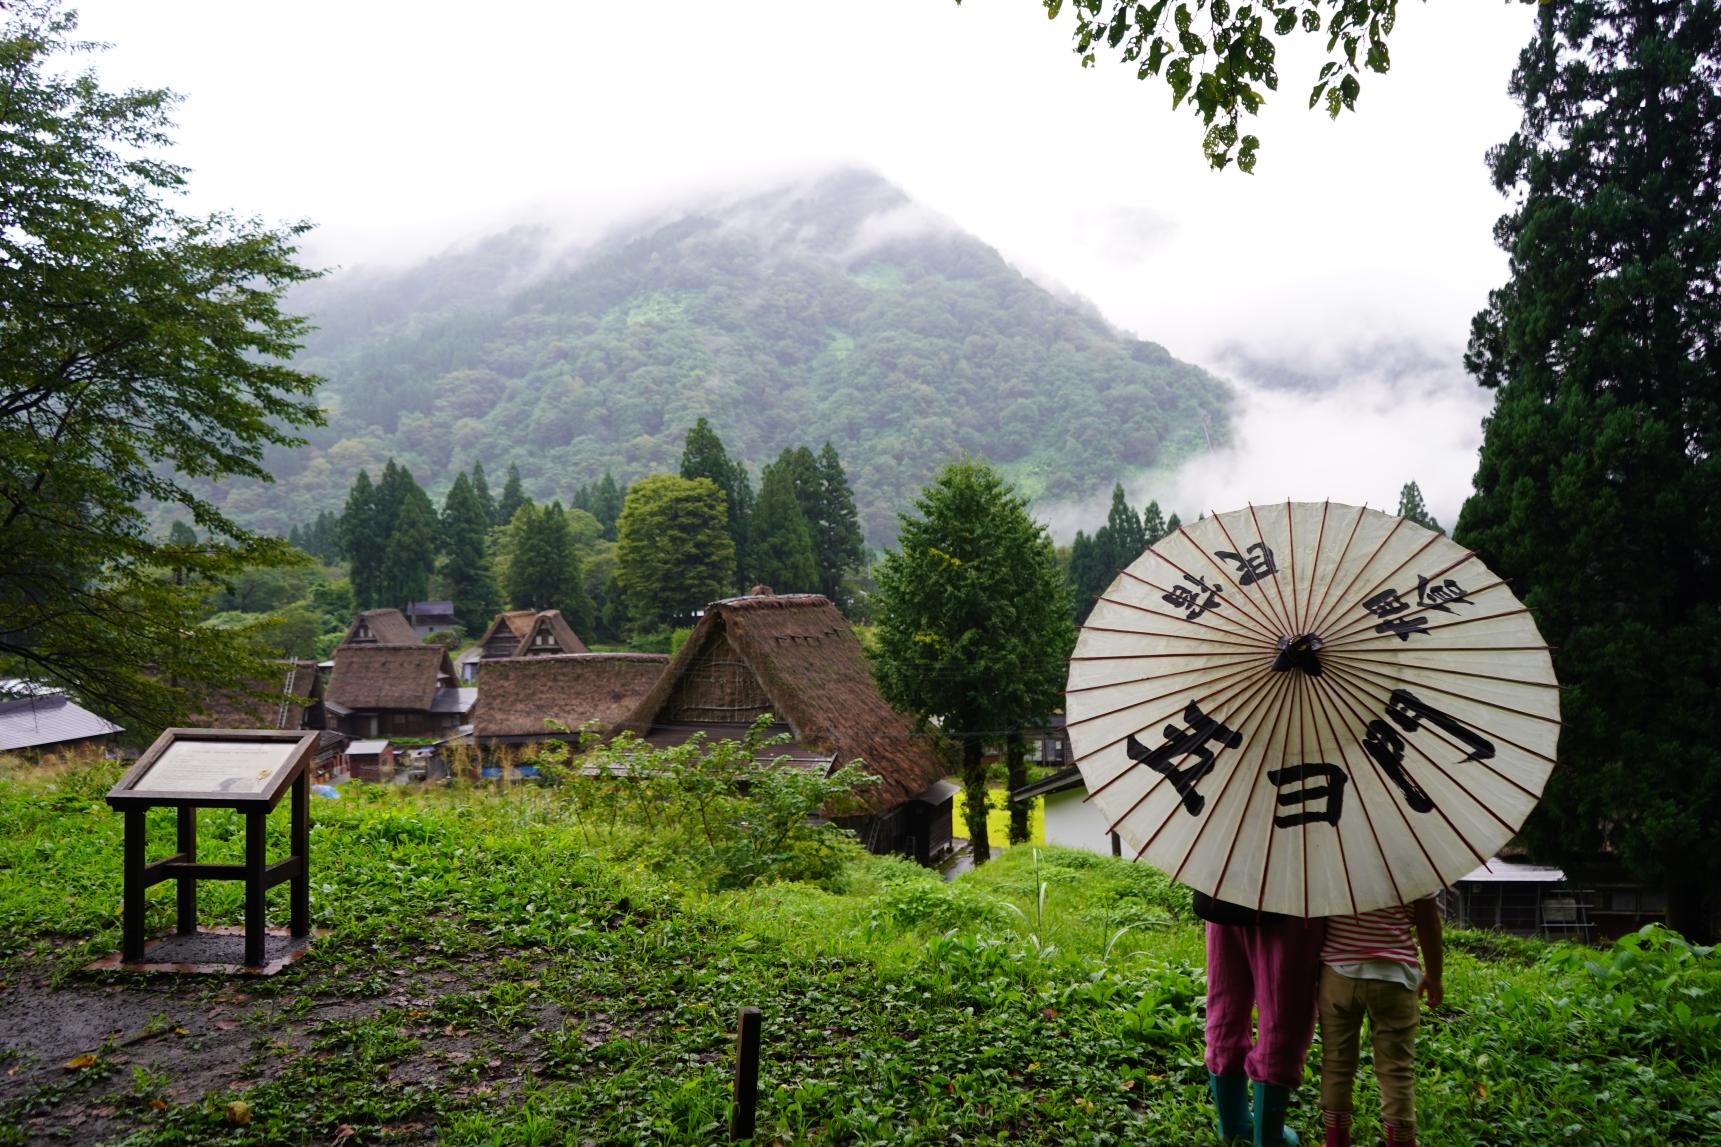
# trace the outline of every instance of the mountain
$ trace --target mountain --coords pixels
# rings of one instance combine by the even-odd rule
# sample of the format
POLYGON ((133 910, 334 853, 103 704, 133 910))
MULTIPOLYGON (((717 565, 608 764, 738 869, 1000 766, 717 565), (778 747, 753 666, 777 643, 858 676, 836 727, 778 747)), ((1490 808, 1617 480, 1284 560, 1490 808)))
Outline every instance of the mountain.
POLYGON ((818 180, 695 211, 583 251, 558 250, 548 230, 521 227, 391 276, 337 275, 291 301, 320 324, 299 361, 328 380, 322 395, 331 417, 306 448, 271 455, 275 487, 235 486, 220 494, 228 510, 253 527, 279 531, 341 505, 356 471, 396 456, 435 494, 473 461, 483 461, 494 490, 509 463, 518 465, 530 496, 563 498, 610 470, 620 482, 677 467, 686 428, 705 415, 730 451, 758 467, 786 447, 833 441, 851 477, 869 540, 892 539, 896 516, 941 463, 964 450, 997 462, 1032 498, 1079 498, 1203 444, 1202 418, 1223 438, 1229 392, 1211 376, 1111 327, 1089 306, 1056 297, 1019 274, 993 249, 924 210, 875 174, 843 170, 818 180))

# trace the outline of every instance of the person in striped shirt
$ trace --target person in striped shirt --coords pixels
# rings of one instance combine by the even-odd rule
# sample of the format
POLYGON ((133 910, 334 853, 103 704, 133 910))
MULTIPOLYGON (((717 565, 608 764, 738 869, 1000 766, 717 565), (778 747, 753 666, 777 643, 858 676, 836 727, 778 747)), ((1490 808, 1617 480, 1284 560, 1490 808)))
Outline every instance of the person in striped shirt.
POLYGON ((1416 1147, 1414 1033, 1419 1021, 1418 994, 1426 996, 1431 1008, 1440 1006, 1443 996, 1443 941, 1440 911, 1432 897, 1406 904, 1353 915, 1328 918, 1317 1004, 1322 1042, 1321 1088, 1327 1147, 1351 1147, 1350 1131, 1362 1020, 1368 1018, 1388 1147, 1416 1147))

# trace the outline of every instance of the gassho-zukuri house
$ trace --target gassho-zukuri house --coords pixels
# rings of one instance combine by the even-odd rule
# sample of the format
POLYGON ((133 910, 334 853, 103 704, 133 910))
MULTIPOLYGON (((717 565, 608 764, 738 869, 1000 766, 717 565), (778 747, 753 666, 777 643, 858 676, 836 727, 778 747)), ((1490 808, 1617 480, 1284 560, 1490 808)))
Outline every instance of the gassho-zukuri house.
POLYGON ((456 664, 463 682, 471 683, 476 680, 481 667, 498 660, 538 656, 551 656, 589 653, 588 648, 558 610, 517 610, 498 613, 474 646, 462 654, 456 664))
POLYGON ((348 736, 358 738, 419 736, 448 737, 467 725, 477 691, 459 687, 447 650, 439 645, 422 645, 398 610, 370 610, 359 615, 333 654, 333 668, 324 699, 327 725, 348 736))
POLYGON ((860 791, 865 813, 839 818, 875 853, 903 853, 926 864, 952 849, 952 805, 956 786, 942 779, 946 769, 928 739, 915 733, 909 717, 891 708, 878 692, 861 646, 849 625, 828 598, 812 594, 775 595, 766 591, 712 603, 654 686, 613 731, 630 731, 656 747, 675 746, 702 732, 709 740, 742 738, 754 720, 767 712, 775 718, 771 733, 788 733, 789 741, 762 751, 771 760, 786 756, 785 766, 831 770, 857 758, 880 782, 860 791))

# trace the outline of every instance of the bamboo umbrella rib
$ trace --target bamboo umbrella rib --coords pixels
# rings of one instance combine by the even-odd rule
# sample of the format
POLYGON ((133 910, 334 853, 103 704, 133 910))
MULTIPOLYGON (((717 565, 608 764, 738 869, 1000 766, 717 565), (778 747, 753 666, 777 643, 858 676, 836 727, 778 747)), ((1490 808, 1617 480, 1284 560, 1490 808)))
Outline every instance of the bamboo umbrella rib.
MULTIPOLYGON (((1431 690, 1462 701, 1545 721, 1558 725, 1559 721, 1518 710, 1489 701, 1483 698, 1459 693, 1422 682, 1411 682, 1372 670, 1366 670, 1355 667, 1348 668, 1329 664, 1330 671, 1351 680, 1360 688, 1370 688, 1372 683, 1361 678, 1362 674, 1383 679, 1388 686, 1406 687, 1412 685, 1419 689, 1431 690)), ((1464 722, 1469 726, 1490 739, 1510 746, 1552 765, 1556 763, 1554 758, 1495 732, 1474 722, 1464 722)))
MULTIPOLYGON (((1464 701, 1560 727, 1563 723, 1560 719, 1506 705, 1480 696, 1461 693, 1427 682, 1415 682, 1416 687, 1426 689, 1464 701)), ((1402 679, 1393 677, 1379 670, 1368 668, 1355 664, 1347 664, 1334 657, 1325 663, 1331 665, 1335 671, 1346 671, 1354 675, 1364 674, 1384 679, 1395 684, 1405 684, 1402 679)), ((1553 760, 1544 756, 1543 760, 1553 760)))
MULTIPOLYGON (((1301 632, 1314 632, 1312 621, 1326 609, 1328 599, 1340 573, 1360 525, 1367 512, 1366 507, 1359 508, 1352 527, 1338 556, 1334 563, 1332 573, 1322 592, 1321 600, 1318 606, 1312 606, 1308 618, 1310 625, 1301 632)), ((1311 599, 1314 593, 1311 585, 1311 599)))
MULTIPOLYGON (((1398 801, 1389 799, 1387 803, 1397 812, 1406 831, 1424 858, 1436 880, 1442 879, 1440 873, 1419 833, 1398 801)), ((1395 787, 1382 768, 1372 757, 1364 753, 1384 791, 1391 794, 1395 787)), ((1342 700, 1324 675, 1317 680, 1318 687, 1326 693, 1336 709, 1342 700)), ((1366 718, 1358 721, 1366 728, 1366 718)), ((1366 808, 1366 801, 1357 802, 1366 808)), ((1357 717, 1356 711, 1352 710, 1352 716, 1357 717)), ((1396 879, 1393 886, 1398 890, 1396 879)))
MULTIPOLYGON (((1077 757, 1072 763, 1079 764, 1089 760, 1124 741, 1132 734, 1124 734, 1077 757)), ((1197 703, 1204 701, 1211 701, 1214 697, 1235 692, 1250 683, 1246 682, 1236 682, 1192 700, 1197 703)), ((1128 766, 1096 788, 1090 790, 1086 800, 1090 800, 1096 795, 1104 790, 1129 771, 1128 766)), ((1150 728, 1161 723, 1180 718, 1184 710, 1178 709, 1144 725, 1140 728, 1150 728)), ((1270 672, 1264 672, 1261 678, 1270 678, 1270 672)), ((1257 688, 1262 686, 1257 682, 1257 688)))
MULTIPOLYGON (((1266 851, 1263 857, 1257 891, 1255 909, 1258 913, 1263 908, 1268 874, 1271 867, 1273 849, 1278 834, 1272 828, 1269 808, 1269 813, 1266 851)), ((1269 745, 1287 743, 1278 736, 1279 716, 1289 720, 1291 706, 1282 703, 1275 714, 1274 734, 1269 741, 1269 745)), ((1260 787, 1260 781, 1268 763, 1268 756, 1265 751, 1257 766, 1255 782, 1250 791, 1251 803, 1255 792, 1260 787)), ((1239 821, 1239 834, 1243 822, 1239 821)), ((1222 883, 1224 876, 1223 871, 1220 878, 1222 883)), ((1237 839, 1234 835, 1233 848, 1237 839)))
MULTIPOLYGON (((1213 522, 1221 529, 1232 552, 1240 554, 1245 552, 1234 540, 1221 516, 1215 511, 1212 516, 1213 522)), ((1270 616, 1273 612, 1272 601, 1263 587, 1260 592, 1262 611, 1270 616)), ((1288 635, 1289 620, 1281 616, 1275 619, 1274 624, 1286 626, 1288 635)), ((1257 543, 1265 547, 1265 539, 1258 536, 1257 543)), ((1259 578, 1251 583, 1258 587, 1262 584, 1259 578)), ((1272 578, 1277 579, 1276 567, 1272 578)), ((1243 588, 1239 582, 1239 592, 1243 592, 1243 588)))
MULTIPOLYGON (((1307 580, 1307 599, 1298 604, 1295 610, 1295 634, 1302 634, 1308 632, 1303 626, 1305 621, 1311 616, 1315 585, 1317 584, 1321 550, 1324 542, 1324 534, 1331 500, 1323 501, 1321 519, 1307 580)), ((1296 601, 1296 583, 1293 579, 1293 601, 1296 601)), ((1287 502, 1287 514, 1292 513, 1287 502)))
MULTIPOLYGON (((1310 755, 1307 748, 1306 729, 1307 714, 1306 701, 1306 675, 1299 673, 1295 693, 1297 715, 1298 762, 1308 762, 1310 755)), ((1299 823, 1299 831, 1302 863, 1303 917, 1307 919, 1309 914, 1308 831, 1308 823, 1306 819, 1299 823)), ((1287 499, 1287 513, 1289 513, 1289 503, 1287 499)))
MULTIPOLYGON (((1278 635, 1260 627, 1252 617, 1227 615, 1219 612, 1220 607, 1228 603, 1221 597, 1215 607, 1205 612, 1203 616, 1209 615, 1240 625, 1247 619, 1249 626, 1236 630, 1224 630, 1236 636, 1249 636, 1253 634, 1260 634, 1266 637, 1269 642, 1276 644, 1278 635)), ((1120 571, 1121 575, 1164 594, 1171 594, 1171 590, 1125 569, 1120 571)), ((1162 615, 1193 624, 1201 624, 1176 615, 1162 615)), ((1114 600, 1098 594, 1098 599, 1110 601, 1114 600)), ((1129 604, 1117 600, 1116 604, 1129 604)))
MULTIPOLYGON (((1082 717, 1072 721, 1066 721, 1066 729, 1078 726, 1144 706, 1168 697, 1183 695, 1185 691, 1184 687, 1178 687, 1152 697, 1145 698, 1112 709, 1082 717)), ((1252 666, 1246 665, 1223 675, 1210 678, 1209 682, 1222 682, 1248 673, 1269 671, 1265 665, 1258 663, 1252 666)), ((1178 676, 1183 674, 1169 674, 1164 677, 1178 676)), ((1121 681, 1112 684, 1121 684, 1126 683, 1121 681)))
MULTIPOLYGON (((1173 678, 1195 674, 1210 674, 1213 668, 1206 666, 1197 666, 1191 668, 1142 677, 1128 678, 1083 686, 1065 688, 1066 695, 1082 693, 1112 688, 1124 685, 1136 685, 1169 680, 1173 678)), ((1110 715, 1122 709, 1080 719, 1084 721, 1110 715)), ((1209 677, 1208 680, 1223 680, 1224 678, 1209 677)), ((1161 694, 1161 698, 1170 694, 1161 694)))
MULTIPOLYGON (((1449 628, 1524 614, 1530 612, 1526 607, 1491 614, 1474 616, 1430 626, 1417 631, 1417 634, 1431 634, 1449 628)), ((1354 636, 1341 641, 1324 644, 1323 651, 1334 648, 1345 648, 1372 641, 1395 638, 1396 634, 1370 632, 1361 636, 1354 636)))
MULTIPOLYGON (((1397 576, 1399 572, 1440 536, 1437 535, 1425 543, 1423 547, 1408 557, 1384 577, 1378 580, 1366 594, 1357 594, 1355 600, 1359 608, 1362 601, 1378 592, 1397 576)), ((1475 551, 1467 551, 1457 559, 1425 576, 1431 579, 1449 573, 1454 569, 1477 556, 1475 551)), ((1503 580, 1498 580, 1471 592, 1477 594, 1504 584, 1503 580)), ((1330 617, 1323 618, 1323 622, 1337 622, 1343 615, 1343 611, 1330 617)), ((1334 639, 1342 635, 1345 631, 1333 634, 1334 639)), ((1413 612, 1423 612, 1427 607, 1422 607, 1413 612)), ((1335 608, 1339 605, 1335 601, 1335 608)))
MULTIPOLYGON (((1235 850, 1238 835, 1234 834, 1228 847, 1225 860, 1214 883, 1215 895, 1222 886, 1235 850)), ((1215 800, 1216 809, 1234 780, 1246 772, 1247 759, 1246 755, 1230 773, 1215 800)), ((1195 845, 1213 819, 1209 818, 1198 830, 1196 840, 1186 852, 1173 876, 1175 881, 1193 854, 1195 845)), ((1281 707, 1281 700, 1290 682, 1281 680, 1276 683, 1276 689, 1267 706, 1276 713, 1281 707)), ((1239 823, 1245 823, 1248 818, 1248 809, 1253 800, 1253 787, 1245 793, 1244 808, 1240 814, 1239 823)), ((1261 744, 1260 754, 1264 760, 1272 745, 1272 738, 1268 737, 1261 744)), ((1136 854, 1138 860, 1145 848, 1136 854)))
MULTIPOLYGON (((1404 523, 1405 519, 1399 518, 1381 539, 1374 552, 1361 562, 1343 589, 1328 604, 1324 604, 1322 611, 1311 624, 1311 632, 1318 632, 1320 627, 1328 620, 1328 614, 1346 600, 1358 579, 1378 555, 1385 550, 1404 523)), ((1335 567, 1335 580, 1342 567, 1335 567)))
MULTIPOLYGON (((1213 819, 1209 817, 1204 820, 1172 876, 1173 881, 1178 879, 1213 819)), ((1213 801, 1213 807, 1217 809, 1237 777, 1243 774, 1247 757, 1245 756, 1234 769, 1230 770, 1213 801)), ((1276 683, 1277 689, 1270 699, 1263 697, 1264 703, 1270 707, 1276 707, 1282 697, 1287 682, 1281 681, 1276 683)), ((1168 817, 1154 833, 1155 838, 1172 818, 1168 817)), ((1221 867, 1219 882, 1214 885, 1216 891, 1223 879, 1225 868, 1221 867)), ((1264 755, 1270 747, 1270 739, 1261 750, 1264 755)), ((1248 801, 1246 797, 1243 816, 1246 820, 1248 801)), ((1252 709, 1247 719, 1253 721, 1255 716, 1252 709)), ((1230 850, 1227 851, 1227 866, 1229 862, 1230 850)), ((1137 854, 1138 860, 1145 847, 1137 854)), ((1235 848, 1235 836, 1231 848, 1235 848)), ((1152 837, 1146 844, 1151 845, 1152 837)))
MULTIPOLYGON (((1294 527, 1291 519, 1290 502, 1288 498, 1286 502, 1288 541, 1287 546, 1289 550, 1287 576, 1294 590, 1296 584, 1294 527)), ((1273 584, 1279 601, 1281 613, 1288 628, 1287 636, 1296 636, 1295 612, 1286 603, 1283 587, 1278 578, 1274 575, 1273 584)), ((1265 535, 1260 525, 1255 506, 1250 502, 1247 506, 1258 537, 1265 543, 1265 535)))
MULTIPOLYGON (((1229 600, 1234 602, 1267 632, 1274 632, 1278 626, 1255 609, 1255 604, 1240 585, 1231 576, 1229 571, 1217 563, 1212 563, 1212 567, 1238 592, 1238 596, 1229 600)), ((1150 546, 1148 550, 1186 576, 1196 576, 1169 557, 1150 546)), ((1180 523, 1178 532, 1197 552, 1206 556, 1206 552, 1201 545, 1188 535, 1187 531, 1180 523)))
MULTIPOLYGON (((1338 750, 1341 764, 1348 775, 1356 775, 1356 770, 1350 761, 1346 747, 1346 738, 1341 737, 1323 689, 1312 687, 1319 709, 1327 724, 1328 733, 1338 750)), ((1403 896, 1389 857, 1381 842, 1367 802, 1359 798, 1357 803, 1381 861, 1382 866, 1394 891, 1395 898, 1402 902, 1403 896)), ((1341 859, 1345 874, 1347 894, 1354 915, 1356 907, 1354 884, 1348 864, 1348 857, 1343 844, 1343 833, 1338 835, 1341 859)))
MULTIPOLYGON (((1449 772, 1413 739, 1406 737, 1401 739, 1404 745, 1415 750, 1427 764, 1438 772, 1475 805, 1499 823, 1509 836, 1516 828, 1501 817, 1485 802, 1449 772)), ((1454 823, 1440 804, 1436 802, 1433 809, 1477 859, 1479 864, 1487 862, 1488 857, 1482 853, 1454 823)), ((1354 684, 1344 681, 1337 681, 1334 688, 1341 688, 1350 695, 1353 704, 1367 699, 1366 694, 1361 694, 1354 684)), ((1498 776, 1502 775, 1484 762, 1475 762, 1482 764, 1498 776)))
POLYGON ((1187 635, 1178 635, 1115 627, 1083 625, 1083 631, 1118 634, 1127 636, 1156 638, 1214 645, 1225 645, 1259 652, 1262 648, 1261 643, 1247 643, 1187 635))
MULTIPOLYGON (((1499 682, 1531 688, 1562 690, 1566 687, 1554 682, 1541 682, 1452 668, 1447 666, 1427 664, 1365 652, 1340 653, 1323 657, 1323 662, 1330 664, 1334 662, 1396 665, 1424 672, 1438 673, 1499 682)), ((1484 647, 1477 652, 1492 652, 1484 647)))
MULTIPOLYGON (((1367 593, 1359 596, 1363 600, 1377 592, 1383 586, 1398 576, 1399 572, 1416 559, 1431 546, 1441 539, 1441 535, 1431 533, 1424 543, 1404 559, 1383 577, 1379 579, 1367 593)), ((1344 614, 1341 613, 1322 618, 1322 625, 1335 621, 1344 614)), ((1359 575, 1374 560, 1372 555, 1370 561, 1358 570, 1359 575)), ((1340 601, 1346 600, 1342 594, 1340 601)))
MULTIPOLYGON (((1323 640, 1328 644, 1338 642, 1360 631, 1374 621, 1385 620, 1372 612, 1363 617, 1353 620, 1323 640)), ((1401 611, 1391 615, 1394 619, 1407 618, 1429 613, 1430 611, 1451 612, 1450 608, 1441 603, 1435 603, 1401 611)), ((1466 593, 1477 598, 1493 589, 1503 587, 1507 583, 1502 579, 1498 579, 1466 593)))
POLYGON ((1185 651, 1145 653, 1076 655, 1069 658, 1071 662, 1112 661, 1144 659, 1187 658, 1197 656, 1209 658, 1254 659, 1261 656, 1260 650, 1244 653, 1220 653, 1198 654, 1185 651))
MULTIPOLYGON (((1228 628, 1221 628, 1177 614, 1169 613, 1099 594, 1096 600, 1153 616, 1215 632, 1237 637, 1253 637, 1253 631, 1228 628)), ((1266 648, 1269 644, 1258 640, 1257 647, 1266 648)), ((1276 646, 1276 637, 1272 644, 1276 646)))
MULTIPOLYGON (((1249 708, 1238 721, 1237 730, 1240 734, 1254 731, 1258 712, 1265 712, 1273 704, 1265 688, 1251 695, 1249 708)), ((1182 809, 1181 802, 1172 807, 1136 853, 1135 859, 1139 859, 1182 809)), ((1132 814, 1159 786, 1166 779, 1162 776, 1150 784, 1148 788, 1136 802, 1113 822, 1107 831, 1112 831, 1132 814)), ((1214 796, 1210 807, 1217 808, 1230 784, 1241 768, 1228 771, 1218 794, 1214 796)), ((1199 840, 1212 818, 1206 816, 1197 830, 1195 840, 1199 840)), ((1281 692, 1283 688, 1282 680, 1267 683, 1281 692)), ((1190 853, 1186 852, 1184 860, 1173 875, 1175 881, 1190 853)), ((1276 699, 1278 692, 1271 696, 1276 699)))

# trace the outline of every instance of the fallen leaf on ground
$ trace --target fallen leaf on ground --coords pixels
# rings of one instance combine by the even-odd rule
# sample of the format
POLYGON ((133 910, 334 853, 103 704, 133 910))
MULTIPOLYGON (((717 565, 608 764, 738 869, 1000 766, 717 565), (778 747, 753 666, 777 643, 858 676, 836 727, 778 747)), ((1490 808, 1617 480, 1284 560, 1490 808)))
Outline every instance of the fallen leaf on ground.
POLYGON ((98 1056, 94 1053, 85 1053, 67 1060, 64 1064, 65 1069, 74 1071, 88 1068, 97 1062, 98 1056))
POLYGON ((230 1019, 223 1019, 215 1022, 214 1026, 217 1030, 228 1031, 238 1028, 241 1022, 230 1019))
POLYGON ((229 1123, 242 1126, 248 1124, 251 1120, 251 1110, 246 1102, 241 1100, 235 1100, 226 1105, 226 1118, 229 1123))

